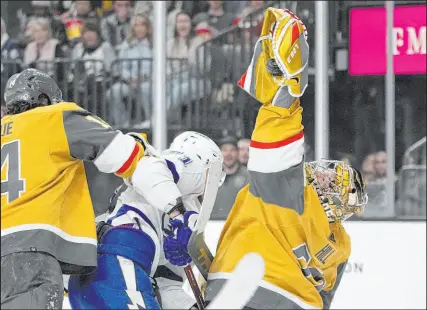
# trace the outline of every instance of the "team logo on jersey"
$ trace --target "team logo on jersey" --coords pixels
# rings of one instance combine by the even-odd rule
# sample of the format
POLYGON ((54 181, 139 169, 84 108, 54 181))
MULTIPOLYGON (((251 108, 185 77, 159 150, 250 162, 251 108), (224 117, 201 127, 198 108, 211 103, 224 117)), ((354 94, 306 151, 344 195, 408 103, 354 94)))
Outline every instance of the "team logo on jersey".
POLYGON ((335 252, 335 249, 329 244, 327 244, 327 245, 320 250, 320 251, 315 254, 315 257, 323 264, 325 264, 327 259, 335 252))
POLYGON ((182 156, 178 158, 184 165, 185 166, 186 166, 192 162, 192 159, 185 155, 182 156))

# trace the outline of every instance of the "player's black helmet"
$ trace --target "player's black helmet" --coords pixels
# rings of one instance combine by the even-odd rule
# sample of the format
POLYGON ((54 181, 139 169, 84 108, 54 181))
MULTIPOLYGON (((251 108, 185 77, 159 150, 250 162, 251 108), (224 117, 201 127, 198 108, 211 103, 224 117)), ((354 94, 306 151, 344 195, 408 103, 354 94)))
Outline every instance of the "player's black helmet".
POLYGON ((18 114, 37 107, 45 105, 46 100, 41 99, 47 99, 47 104, 54 104, 62 101, 62 93, 59 87, 51 77, 45 73, 35 69, 27 69, 19 73, 11 76, 6 84, 4 97, 6 105, 6 114, 18 114))

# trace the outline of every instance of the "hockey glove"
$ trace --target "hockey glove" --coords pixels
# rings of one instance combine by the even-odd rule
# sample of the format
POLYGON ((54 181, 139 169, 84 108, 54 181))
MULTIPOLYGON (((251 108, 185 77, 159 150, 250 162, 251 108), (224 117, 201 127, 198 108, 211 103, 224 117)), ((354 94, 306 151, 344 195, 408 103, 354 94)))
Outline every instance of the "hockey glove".
POLYGON ((160 154, 153 146, 149 144, 148 140, 145 134, 141 134, 133 132, 130 132, 126 134, 129 135, 133 137, 136 141, 141 143, 143 146, 145 150, 144 155, 149 156, 159 156, 160 154))
POLYGON ((188 252, 188 243, 195 226, 198 217, 198 213, 193 211, 188 211, 181 215, 180 215, 170 220, 170 225, 171 231, 164 239, 163 247, 166 259, 172 264, 176 266, 185 266, 189 264, 192 260, 188 252))
MULTIPOLYGON (((278 9, 270 7, 266 11, 264 18, 260 39, 256 42, 252 59, 247 71, 243 75, 238 84, 244 90, 264 105, 277 105, 277 101, 283 101, 284 96, 288 100, 289 95, 296 98, 302 96, 308 84, 308 70, 309 48, 307 41, 308 37, 306 27, 300 19, 287 9, 278 9)), ((286 106, 285 103, 280 106, 286 106)))
MULTIPOLYGON (((160 152, 156 150, 153 146, 149 144, 146 134, 140 133, 130 132, 126 134, 131 136, 144 147, 144 156, 151 156, 158 157, 160 156, 160 152)), ((131 177, 127 178, 123 178, 124 182, 128 187, 132 187, 131 177)))

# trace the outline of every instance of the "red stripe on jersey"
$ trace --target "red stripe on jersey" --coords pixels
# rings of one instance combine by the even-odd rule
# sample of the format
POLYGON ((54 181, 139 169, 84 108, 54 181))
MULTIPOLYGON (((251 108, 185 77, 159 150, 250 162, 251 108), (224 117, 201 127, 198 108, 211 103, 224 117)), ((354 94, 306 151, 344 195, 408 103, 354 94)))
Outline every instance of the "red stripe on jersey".
POLYGON ((293 45, 298 38, 300 33, 298 25, 298 23, 299 22, 295 21, 292 28, 292 41, 291 46, 293 45))
POLYGON ((237 84, 242 88, 244 88, 244 86, 246 78, 247 72, 245 72, 242 76, 240 80, 239 80, 237 84))
POLYGON ((275 142, 263 142, 251 141, 250 146, 254 148, 263 149, 272 149, 282 147, 290 144, 296 141, 301 139, 304 135, 303 131, 302 131, 294 136, 288 138, 281 141, 275 142))
POLYGON ((121 174, 125 172, 132 164, 135 158, 138 154, 140 150, 140 147, 138 143, 137 142, 130 156, 129 157, 119 170, 117 170, 116 174, 121 174))

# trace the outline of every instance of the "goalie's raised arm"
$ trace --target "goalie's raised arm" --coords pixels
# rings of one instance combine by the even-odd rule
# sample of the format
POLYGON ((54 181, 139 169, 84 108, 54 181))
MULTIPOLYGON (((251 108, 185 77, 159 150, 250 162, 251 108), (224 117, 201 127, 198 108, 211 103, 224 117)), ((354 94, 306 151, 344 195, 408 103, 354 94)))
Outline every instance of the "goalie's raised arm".
POLYGON ((251 193, 267 202, 293 208, 299 211, 303 209, 302 200, 297 204, 296 195, 301 196, 304 184, 303 179, 304 139, 302 120, 302 109, 299 99, 303 94, 308 84, 308 65, 309 48, 306 40, 307 36, 305 26, 294 14, 287 10, 267 9, 261 36, 256 44, 253 57, 248 69, 237 84, 264 105, 260 108, 251 140, 248 167, 251 177, 251 193), (282 182, 286 179, 294 181, 290 182, 282 182))

